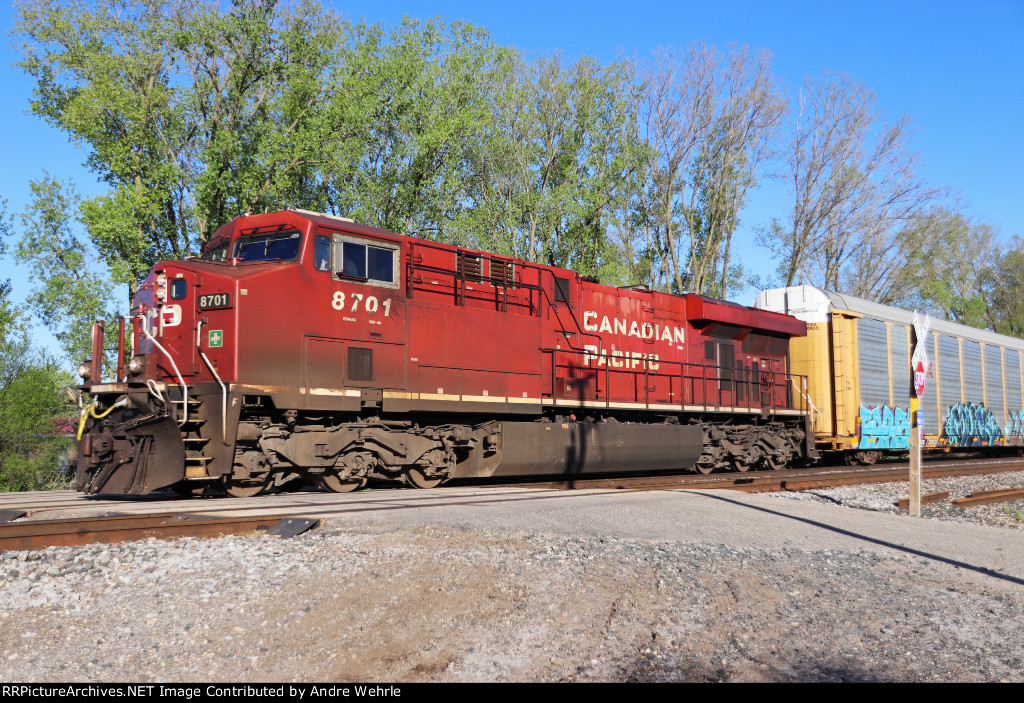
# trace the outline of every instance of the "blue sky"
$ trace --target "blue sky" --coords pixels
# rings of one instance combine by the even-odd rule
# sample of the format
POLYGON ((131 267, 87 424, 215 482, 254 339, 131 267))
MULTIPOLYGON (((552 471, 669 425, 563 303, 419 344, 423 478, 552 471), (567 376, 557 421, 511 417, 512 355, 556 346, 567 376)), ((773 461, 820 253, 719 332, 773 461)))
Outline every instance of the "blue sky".
MULTIPOLYGON (((774 68, 793 96, 807 75, 818 75, 825 69, 850 73, 875 92, 886 120, 908 114, 917 130, 915 145, 924 158, 923 175, 934 184, 953 188, 964 198, 967 212, 993 225, 1006 238, 1024 231, 1024 0, 809 2, 719 0, 715 2, 572 2, 523 0, 482 2, 376 0, 371 3, 324 2, 352 18, 393 25, 404 15, 468 21, 488 29, 495 41, 531 52, 560 52, 572 59, 586 54, 607 62, 623 53, 646 59, 658 45, 684 46, 700 38, 723 49, 732 43, 770 49, 774 68)), ((92 195, 104 190, 82 166, 87 152, 70 144, 66 136, 25 113, 33 86, 26 76, 10 65, 18 56, 8 40, 0 48, 0 155, 0 197, 8 198, 10 212, 21 212, 29 197, 28 181, 47 172, 62 178, 73 178, 81 194, 92 195)), ((763 254, 752 247, 753 228, 785 213, 786 192, 777 185, 762 187, 742 213, 737 239, 744 247, 744 264, 756 272, 769 273, 763 254)), ((23 298, 32 284, 9 258, 0 259, 0 277, 13 279, 15 300, 23 298)), ((735 299, 748 305, 755 291, 740 291, 735 299)), ((11 26, 10 10, 1 20, 5 36, 11 26)), ((52 337, 40 330, 39 341, 52 346, 52 337)))

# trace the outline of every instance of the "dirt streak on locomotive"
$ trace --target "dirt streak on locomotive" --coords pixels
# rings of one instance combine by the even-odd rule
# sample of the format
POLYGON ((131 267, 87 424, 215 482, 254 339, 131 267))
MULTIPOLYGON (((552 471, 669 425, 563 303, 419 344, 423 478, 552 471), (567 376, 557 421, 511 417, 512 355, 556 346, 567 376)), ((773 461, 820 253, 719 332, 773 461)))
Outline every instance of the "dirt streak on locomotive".
POLYGON ((806 334, 806 324, 792 317, 692 295, 677 296, 635 287, 613 288, 563 269, 403 236, 340 218, 298 210, 242 217, 218 229, 199 258, 159 263, 139 290, 128 319, 134 356, 124 365, 125 319, 118 330, 119 367, 103 380, 103 324, 94 326, 93 356, 81 369, 90 401, 82 412, 77 488, 90 493, 143 494, 169 487, 187 495, 213 487, 234 495, 251 495, 299 477, 332 491, 350 491, 374 477, 426 488, 455 477, 594 474, 689 469, 703 471, 785 466, 814 456, 804 378, 787 373, 789 338, 806 334))

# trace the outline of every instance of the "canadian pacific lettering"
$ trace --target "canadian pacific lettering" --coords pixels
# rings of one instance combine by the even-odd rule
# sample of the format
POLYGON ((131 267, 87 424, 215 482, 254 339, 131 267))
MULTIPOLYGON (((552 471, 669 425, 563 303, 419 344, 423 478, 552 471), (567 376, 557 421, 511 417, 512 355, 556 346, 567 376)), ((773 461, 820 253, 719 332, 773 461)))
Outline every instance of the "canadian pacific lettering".
POLYGON ((584 329, 589 332, 607 333, 623 336, 630 336, 645 340, 664 341, 681 345, 684 341, 684 328, 680 326, 674 326, 660 325, 656 323, 640 322, 626 318, 610 318, 606 316, 600 316, 600 322, 596 322, 600 314, 594 311, 583 311, 584 329))
POLYGON ((655 353, 633 352, 613 349, 602 354, 596 345, 584 345, 585 352, 583 359, 584 366, 602 367, 607 365, 613 368, 628 368, 632 369, 643 368, 646 359, 649 370, 654 371, 660 369, 657 361, 660 357, 655 353))

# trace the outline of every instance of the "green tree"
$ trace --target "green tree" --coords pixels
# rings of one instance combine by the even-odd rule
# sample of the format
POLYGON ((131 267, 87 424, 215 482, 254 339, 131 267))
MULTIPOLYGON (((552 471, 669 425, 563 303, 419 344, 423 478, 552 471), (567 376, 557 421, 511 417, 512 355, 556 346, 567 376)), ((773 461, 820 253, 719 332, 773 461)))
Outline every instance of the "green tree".
POLYGON ((378 26, 360 26, 353 28, 344 70, 337 76, 333 113, 339 123, 352 124, 352 134, 340 152, 322 167, 324 196, 314 202, 323 202, 330 211, 397 232, 412 233, 441 240, 466 242, 466 233, 452 225, 468 205, 472 183, 469 154, 476 136, 491 119, 487 87, 504 52, 493 44, 484 31, 463 22, 446 25, 439 20, 418 21, 406 18, 388 33, 378 26))
POLYGON ((74 222, 79 200, 71 183, 63 183, 47 175, 41 180, 31 182, 32 198, 26 212, 21 216, 22 234, 15 248, 15 259, 28 265, 33 275, 34 286, 27 299, 33 311, 54 334, 69 359, 76 364, 91 355, 92 323, 98 319, 113 320, 119 314, 113 302, 113 283, 105 272, 104 262, 98 259, 91 244, 74 222))
POLYGON ((335 158, 350 162, 349 144, 363 125, 347 102, 358 87, 345 82, 351 71, 352 44, 364 41, 359 32, 310 1, 286 8, 274 0, 232 3, 226 13, 214 5, 202 4, 188 14, 174 35, 173 55, 177 65, 178 103, 186 129, 179 148, 167 153, 181 169, 183 224, 194 226, 194 240, 205 241, 216 227, 240 214, 307 205, 324 169, 332 169, 335 158))
POLYGON ((74 142, 87 148, 87 166, 111 187, 109 193, 83 205, 83 217, 96 244, 118 282, 128 284, 130 292, 156 259, 188 250, 175 223, 178 213, 168 198, 175 192, 176 170, 174 160, 167 158, 168 144, 177 141, 184 122, 174 106, 173 63, 169 54, 175 28, 185 15, 184 7, 156 2, 139 4, 112 0, 102 0, 93 6, 84 2, 41 1, 16 5, 15 29, 28 40, 22 47, 23 59, 19 65, 37 81, 31 111, 70 136, 74 142))
POLYGON ((303 170, 321 159, 320 148, 337 136, 318 111, 333 83, 325 78, 332 69, 340 31, 337 19, 309 2, 281 11, 275 2, 236 2, 224 13, 212 4, 149 0, 141 4, 119 0, 99 0, 95 3, 44 1, 17 4, 15 30, 25 39, 20 66, 37 81, 31 110, 87 149, 87 165, 111 190, 81 204, 81 218, 97 251, 103 256, 116 283, 127 284, 130 298, 154 262, 196 252, 213 228, 239 214, 293 203, 303 170))
POLYGON ((1010 246, 995 253, 992 264, 985 273, 984 282, 987 321, 990 328, 999 333, 1024 338, 1024 239, 1019 235, 1014 237, 1010 246))
POLYGON ((996 233, 990 225, 974 221, 961 213, 942 208, 934 208, 926 214, 914 219, 901 235, 907 255, 906 273, 903 284, 908 292, 904 299, 906 303, 968 326, 983 328, 990 326, 987 310, 988 286, 993 279, 993 263, 997 247, 996 233))
POLYGON ((446 229, 469 202, 468 148, 489 118, 488 98, 482 89, 501 53, 481 30, 464 23, 406 20, 388 32, 378 25, 352 24, 308 1, 289 6, 270 0, 232 2, 225 10, 207 0, 187 4, 173 0, 69 2, 43 0, 18 4, 15 30, 23 39, 21 67, 37 81, 31 110, 87 149, 87 166, 110 186, 108 193, 81 203, 81 219, 96 250, 106 260, 115 283, 127 284, 130 298, 154 262, 195 252, 217 226, 241 214, 293 207, 319 209, 398 231, 450 239, 458 235, 446 229))
POLYGON ((652 63, 644 69, 643 132, 654 158, 648 161, 645 187, 637 196, 633 219, 651 264, 648 284, 680 292, 725 295, 739 273, 732 262, 732 240, 748 190, 755 187, 785 109, 776 80, 771 71, 769 52, 735 48, 725 54, 699 41, 682 52, 672 48, 659 49, 652 63))
MULTIPOLYGON (((865 249, 876 252, 944 193, 941 189, 929 186, 917 173, 920 156, 910 149, 912 134, 910 119, 902 116, 891 124, 882 123, 875 95, 860 82, 847 74, 827 72, 819 79, 806 78, 804 88, 799 94, 784 151, 783 177, 789 183, 793 198, 789 216, 783 220, 776 218, 760 234, 760 242, 779 260, 778 279, 783 286, 807 283, 834 290, 841 288, 851 265, 872 261, 857 255, 865 249)), ((875 269, 862 266, 857 277, 866 291, 874 289, 874 281, 864 279, 875 269)))
POLYGON ((70 443, 66 438, 54 435, 59 431, 59 420, 74 411, 62 391, 72 380, 54 361, 33 347, 29 339, 24 317, 17 312, 10 300, 11 282, 0 282, 0 491, 16 491, 66 487, 70 484, 68 475, 60 472, 62 464, 66 467, 70 443))
POLYGON ((635 106, 638 96, 632 63, 623 60, 603 67, 586 57, 566 67, 558 55, 529 61, 519 54, 512 54, 495 75, 493 121, 487 124, 473 153, 473 207, 458 224, 463 230, 476 232, 477 245, 519 257, 576 269, 585 274, 597 274, 610 264, 606 255, 612 249, 607 234, 614 212, 627 189, 626 182, 641 169, 646 152, 638 137, 635 106))

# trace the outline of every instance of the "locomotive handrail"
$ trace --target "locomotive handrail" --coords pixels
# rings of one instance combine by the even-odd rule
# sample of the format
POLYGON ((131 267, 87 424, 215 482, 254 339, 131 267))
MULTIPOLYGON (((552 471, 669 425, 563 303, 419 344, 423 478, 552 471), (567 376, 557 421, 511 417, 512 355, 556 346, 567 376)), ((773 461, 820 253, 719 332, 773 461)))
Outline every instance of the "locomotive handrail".
MULTIPOLYGON (((577 327, 577 332, 582 336, 589 336, 597 339, 599 344, 598 348, 600 353, 604 354, 603 339, 600 335, 587 331, 580 325, 579 321, 576 317, 571 304, 565 300, 570 316, 577 327)), ((547 300, 549 306, 558 308, 551 300, 543 286, 539 284, 538 288, 547 300)), ((554 273, 548 269, 536 267, 538 271, 544 272, 545 270, 554 279, 554 273)), ((585 350, 573 348, 574 351, 584 353, 585 350)))
POLYGON ((125 328, 125 317, 120 315, 119 320, 117 355, 116 381, 121 382, 124 378, 124 350, 125 328))
MULTIPOLYGON (((417 271, 442 275, 451 275, 455 278, 456 282, 460 281, 464 284, 466 280, 465 273, 460 271, 456 268, 452 269, 415 262, 412 254, 417 247, 440 251, 457 255, 461 252, 448 246, 436 245, 422 241, 410 243, 410 254, 407 258, 406 264, 407 274, 407 296, 412 297, 415 282, 412 277, 412 272, 417 271)), ((540 286, 528 283, 513 281, 509 284, 481 276, 478 282, 490 284, 496 288, 519 288, 532 291, 540 288, 540 286)), ((456 285, 454 291, 457 301, 465 299, 464 285, 462 290, 456 285)), ((513 302, 514 305, 525 307, 529 305, 531 312, 534 308, 532 300, 528 303, 513 302)), ((528 264, 521 264, 520 267, 534 268, 528 264)), ((494 261, 494 257, 486 256, 489 261, 494 261)), ((507 294, 504 303, 507 307, 507 294)))
MULTIPOLYGON (((456 299, 465 302, 465 293, 466 273, 457 266, 451 269, 425 264, 416 263, 412 255, 414 248, 419 247, 452 254, 456 257, 466 252, 448 245, 440 245, 422 241, 411 243, 406 263, 407 271, 407 292, 410 296, 413 289, 412 271, 417 271, 453 276, 457 282, 462 282, 461 292, 458 285, 454 286, 456 299)), ((527 269, 538 271, 538 284, 513 280, 511 284, 497 281, 490 277, 481 276, 473 281, 499 288, 516 288, 530 291, 530 309, 534 309, 532 292, 537 290, 550 307, 557 307, 542 284, 541 277, 546 273, 554 280, 555 276, 554 272, 543 266, 510 258, 518 270, 527 269)), ((599 335, 584 329, 577 318, 571 304, 566 300, 566 308, 576 326, 576 333, 597 339, 600 352, 604 351, 603 340, 599 335)), ((473 254, 492 262, 498 259, 489 254, 473 254)), ((582 353, 586 350, 572 348, 582 353)), ((513 305, 523 305, 514 301, 513 305)), ((509 304, 506 295, 505 304, 509 304)), ((536 309, 542 309, 540 304, 536 309)))
POLYGON ((103 358, 105 326, 104 320, 99 320, 93 323, 92 332, 91 347, 92 353, 91 378, 98 382, 102 382, 103 358))
POLYGON ((140 323, 139 327, 145 335, 168 359, 181 385, 183 396, 183 407, 182 420, 177 423, 180 428, 187 422, 188 416, 188 388, 173 358, 170 354, 156 339, 150 332, 141 317, 139 315, 140 323))
MULTIPOLYGON (((606 408, 611 407, 611 374, 627 375, 635 379, 633 402, 639 402, 641 394, 647 410, 651 405, 652 378, 668 380, 667 397, 653 402, 658 405, 675 404, 697 406, 707 410, 722 408, 744 408, 750 411, 761 411, 768 409, 808 411, 809 399, 798 393, 801 403, 794 403, 792 394, 787 392, 781 402, 776 399, 777 394, 799 378, 807 377, 789 373, 766 370, 759 371, 757 382, 751 381, 748 369, 744 374, 742 369, 671 360, 624 356, 560 348, 539 350, 551 356, 551 398, 559 397, 555 380, 578 381, 585 387, 587 376, 559 376, 558 369, 576 373, 584 371, 595 381, 591 397, 578 396, 577 401, 602 402, 606 408), (600 363, 594 366, 583 366, 557 362, 559 354, 574 356, 589 355, 592 361, 604 360, 604 389, 597 382, 601 375, 600 363), (722 372, 727 370, 733 373, 741 372, 748 377, 740 380, 726 378, 722 372), (742 401, 737 398, 736 389, 741 383, 748 391, 742 401), (643 366, 639 369, 614 368, 616 362, 643 366), (673 389, 675 379, 680 382, 678 402, 673 389), (636 388, 636 381, 643 377, 643 394, 636 388), (726 403, 723 393, 730 393, 734 396, 726 403), (661 364, 667 365, 673 371, 662 371, 661 364), (652 364, 657 364, 659 368, 651 369, 652 364), (722 383, 728 383, 731 387, 723 387, 722 383), (718 403, 709 402, 713 397, 718 403), (701 391, 697 393, 698 383, 701 391), (603 389, 604 398, 600 398, 603 389)), ((624 397, 617 402, 627 402, 624 397)))
MULTIPOLYGON (((201 350, 201 328, 204 324, 204 320, 200 319, 197 324, 196 331, 196 347, 200 356, 222 389, 222 443, 227 445, 226 435, 227 427, 227 398, 228 392, 226 386, 204 352, 201 350)), ((186 416, 187 414, 187 402, 185 408, 186 416)))

